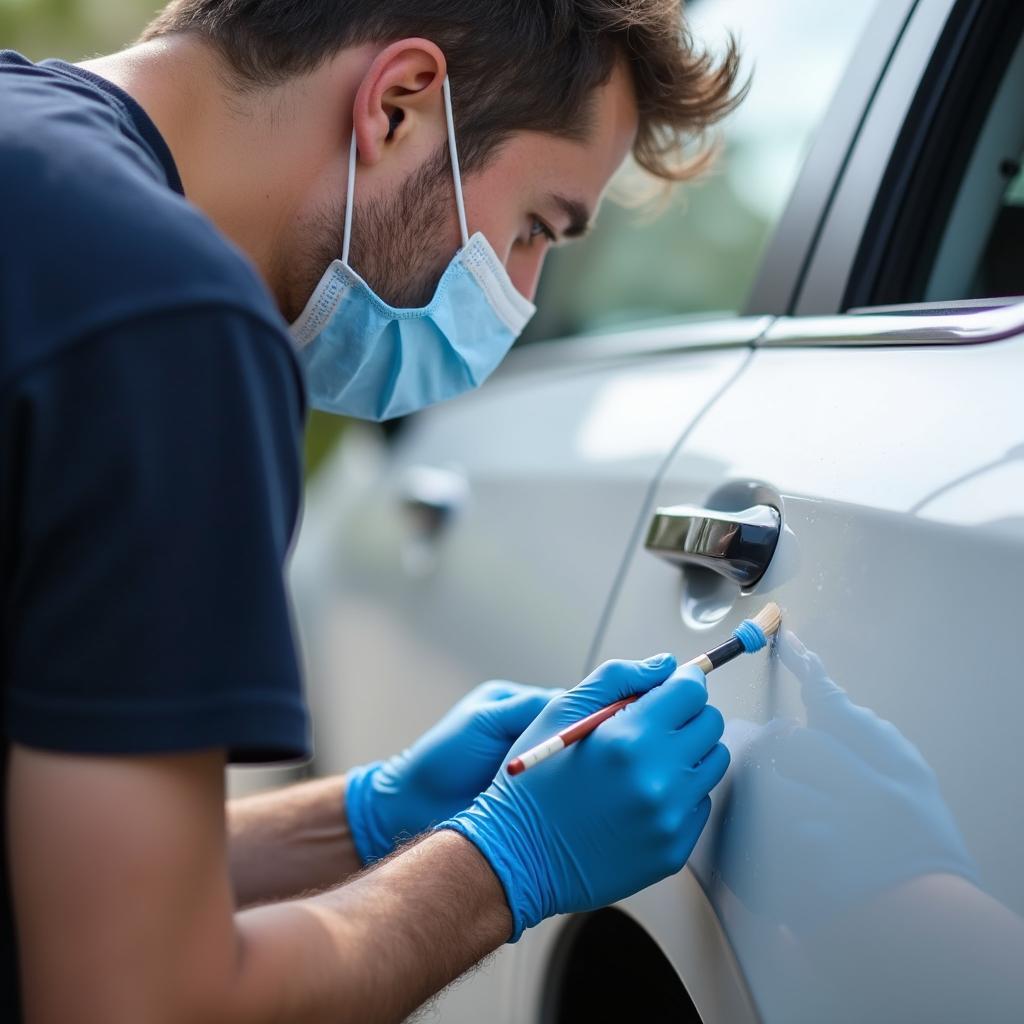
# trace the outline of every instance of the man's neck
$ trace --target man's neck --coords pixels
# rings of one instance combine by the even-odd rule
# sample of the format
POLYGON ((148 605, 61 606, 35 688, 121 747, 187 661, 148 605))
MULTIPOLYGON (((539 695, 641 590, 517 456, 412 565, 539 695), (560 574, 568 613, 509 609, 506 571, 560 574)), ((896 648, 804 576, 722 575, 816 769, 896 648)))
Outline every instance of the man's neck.
POLYGON ((311 106, 302 106, 303 82, 244 91, 232 88, 227 67, 212 47, 190 36, 173 36, 83 63, 82 67, 119 86, 141 105, 169 145, 189 200, 205 212, 218 228, 253 260, 268 286, 280 299, 279 240, 293 229, 304 189, 309 188, 309 167, 323 167, 326 140, 312 119, 321 115, 311 106))

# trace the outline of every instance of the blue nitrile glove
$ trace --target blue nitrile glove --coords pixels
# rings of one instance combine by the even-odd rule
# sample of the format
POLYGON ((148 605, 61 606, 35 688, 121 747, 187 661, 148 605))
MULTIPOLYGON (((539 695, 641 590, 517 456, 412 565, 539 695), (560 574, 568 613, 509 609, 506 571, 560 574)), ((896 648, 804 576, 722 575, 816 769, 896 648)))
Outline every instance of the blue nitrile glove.
POLYGON ((617 901, 682 869, 707 820, 711 806, 708 793, 725 774, 730 755, 718 741, 723 732, 722 714, 707 705, 707 694, 700 669, 683 669, 674 676, 675 660, 668 654, 642 662, 608 661, 573 689, 555 698, 516 742, 509 755, 515 756, 591 713, 625 697, 639 693, 643 695, 578 743, 513 778, 502 768, 491 785, 466 810, 438 826, 460 832, 481 850, 503 885, 513 919, 513 942, 529 927, 554 914, 592 909, 617 901))
POLYGON ((396 840, 413 836, 467 806, 490 782, 513 742, 555 695, 564 691, 493 680, 476 687, 453 707, 442 719, 407 750, 387 760, 352 769, 346 776, 346 813, 357 851, 363 863, 381 858, 393 850, 396 840))

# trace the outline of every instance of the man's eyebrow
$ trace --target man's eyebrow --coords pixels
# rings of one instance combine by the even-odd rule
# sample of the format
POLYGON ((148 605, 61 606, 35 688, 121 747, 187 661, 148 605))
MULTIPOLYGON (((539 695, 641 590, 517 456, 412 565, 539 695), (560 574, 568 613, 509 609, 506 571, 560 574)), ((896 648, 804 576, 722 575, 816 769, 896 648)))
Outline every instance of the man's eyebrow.
POLYGON ((586 204, 579 200, 573 199, 560 194, 551 194, 550 199, 552 204, 558 207, 568 218, 568 227, 560 233, 562 238, 573 239, 581 237, 589 231, 591 226, 591 213, 586 204))

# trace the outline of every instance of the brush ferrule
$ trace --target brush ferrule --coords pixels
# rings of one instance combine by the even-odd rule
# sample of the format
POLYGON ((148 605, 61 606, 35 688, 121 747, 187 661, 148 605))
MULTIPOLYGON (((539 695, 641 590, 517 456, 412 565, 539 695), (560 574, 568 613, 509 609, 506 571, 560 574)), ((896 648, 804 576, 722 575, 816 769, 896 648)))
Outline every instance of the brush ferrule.
POLYGON ((733 636, 741 642, 746 653, 754 653, 764 648, 767 644, 767 638, 763 630, 753 621, 748 619, 741 622, 734 632, 733 636))

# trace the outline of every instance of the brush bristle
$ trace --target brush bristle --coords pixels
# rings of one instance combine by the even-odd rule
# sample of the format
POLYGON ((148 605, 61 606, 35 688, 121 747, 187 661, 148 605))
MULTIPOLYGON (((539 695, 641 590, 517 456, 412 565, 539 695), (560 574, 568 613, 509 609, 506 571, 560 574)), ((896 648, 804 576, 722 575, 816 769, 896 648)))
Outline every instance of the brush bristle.
POLYGON ((752 621, 762 630, 766 637, 770 638, 778 632, 781 623, 782 613, 780 608, 776 603, 772 602, 767 605, 758 613, 754 616, 752 621))

